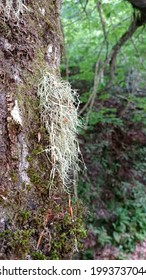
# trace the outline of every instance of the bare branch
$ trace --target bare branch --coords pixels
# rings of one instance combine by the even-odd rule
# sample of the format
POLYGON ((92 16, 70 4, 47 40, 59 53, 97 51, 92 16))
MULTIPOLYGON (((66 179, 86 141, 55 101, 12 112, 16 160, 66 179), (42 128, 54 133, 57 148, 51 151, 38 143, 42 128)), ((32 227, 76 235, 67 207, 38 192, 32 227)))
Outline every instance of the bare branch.
POLYGON ((99 15, 102 28, 104 36, 104 38, 106 46, 106 57, 107 59, 108 50, 108 46, 109 46, 107 34, 105 21, 104 20, 101 7, 101 1, 99 0, 97 3, 97 8, 99 15))
POLYGON ((111 81, 114 77, 115 69, 115 67, 117 56, 120 50, 123 46, 132 36, 137 29, 138 27, 135 20, 134 19, 129 27, 129 29, 123 34, 119 40, 113 47, 109 56, 110 72, 110 79, 111 81))
POLYGON ((87 123, 88 121, 89 115, 91 111, 94 104, 97 92, 98 87, 101 80, 101 78, 105 69, 109 63, 110 71, 110 78, 107 84, 105 85, 104 90, 109 88, 114 77, 116 60, 117 60, 117 56, 119 52, 123 46, 132 36, 139 26, 136 25, 136 21, 134 19, 129 27, 129 28, 121 37, 118 41, 113 47, 111 51, 101 66, 99 66, 100 64, 100 58, 101 52, 96 63, 94 79, 94 82, 93 91, 88 101, 85 105, 80 112, 81 115, 87 108, 89 105, 89 110, 87 116, 87 123))
POLYGON ((93 87, 93 91, 89 98, 87 102, 84 106, 80 111, 79 113, 80 115, 83 114, 89 105, 90 104, 92 104, 94 99, 95 99, 96 95, 97 89, 99 82, 97 79, 98 76, 99 78, 98 72, 100 75, 99 71, 100 67, 100 59, 102 52, 104 44, 104 40, 101 46, 100 51, 99 50, 97 61, 95 67, 94 83, 93 87))
POLYGON ((87 15, 85 16, 88 16, 86 9, 88 2, 88 0, 86 0, 86 2, 84 6, 81 0, 79 0, 80 3, 82 7, 83 12, 87 15))

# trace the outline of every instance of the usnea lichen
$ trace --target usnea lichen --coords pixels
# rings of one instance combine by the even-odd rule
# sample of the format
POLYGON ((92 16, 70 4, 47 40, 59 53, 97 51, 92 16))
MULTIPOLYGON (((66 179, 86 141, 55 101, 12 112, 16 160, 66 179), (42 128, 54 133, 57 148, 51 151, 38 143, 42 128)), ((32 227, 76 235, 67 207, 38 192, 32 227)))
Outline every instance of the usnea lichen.
POLYGON ((65 190, 69 191, 70 187, 74 183, 77 172, 79 168, 78 165, 78 159, 79 147, 77 137, 77 129, 80 125, 77 114, 77 111, 79 103, 77 93, 76 91, 71 89, 71 87, 69 83, 60 79, 54 75, 47 72, 45 72, 42 78, 38 87, 38 96, 40 97, 40 101, 41 119, 44 124, 49 135, 49 141, 48 146, 45 151, 48 155, 48 159, 50 160, 52 167, 50 177, 53 181, 56 174, 59 174, 59 177, 65 190))

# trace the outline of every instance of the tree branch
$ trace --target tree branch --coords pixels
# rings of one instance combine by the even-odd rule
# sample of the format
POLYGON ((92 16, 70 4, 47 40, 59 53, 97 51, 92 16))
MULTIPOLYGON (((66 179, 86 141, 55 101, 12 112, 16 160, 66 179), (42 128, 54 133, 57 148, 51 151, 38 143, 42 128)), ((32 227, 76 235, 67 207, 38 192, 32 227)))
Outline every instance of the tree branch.
MULTIPOLYGON (((110 74, 110 78, 103 90, 108 89, 114 77, 115 70, 115 66, 118 54, 121 49, 124 45, 132 36, 138 28, 140 26, 137 26, 136 21, 135 19, 134 19, 126 32, 122 35, 118 41, 113 47, 111 51, 100 67, 100 70, 99 67, 100 63, 99 59, 100 55, 97 60, 96 65, 94 79, 93 91, 87 102, 83 108, 81 109, 80 114, 82 114, 87 108, 87 106, 89 106, 89 110, 87 116, 87 120, 88 122, 88 118, 94 104, 97 92, 98 87, 101 80, 102 75, 105 70, 106 67, 109 63, 110 74)), ((145 23, 141 23, 142 26, 145 23)))
POLYGON ((106 57, 107 59, 108 50, 108 46, 109 46, 107 34, 105 21, 104 20, 101 7, 101 1, 99 0, 97 3, 97 8, 99 15, 102 28, 104 36, 104 38, 106 46, 106 57))

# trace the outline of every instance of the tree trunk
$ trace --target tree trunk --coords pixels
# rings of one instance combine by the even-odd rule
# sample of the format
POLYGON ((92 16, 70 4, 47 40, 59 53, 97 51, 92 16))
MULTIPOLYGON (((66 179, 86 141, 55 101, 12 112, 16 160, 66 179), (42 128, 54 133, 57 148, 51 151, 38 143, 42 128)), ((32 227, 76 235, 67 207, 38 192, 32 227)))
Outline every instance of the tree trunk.
MULTIPOLYGON (((72 208, 70 200, 70 196, 62 187, 60 176, 56 172, 53 178, 53 185, 50 174, 52 167, 52 161, 46 152, 50 139, 45 126, 42 122, 40 110, 40 100, 37 93, 39 84, 45 72, 49 73, 55 76, 59 76, 60 55, 63 47, 59 13, 61 0, 40 0, 42 1, 28 0, 24 1, 20 0, 14 0, 5 6, 5 0, 0 6, 1 21, 0 26, 1 33, 0 44, 1 48, 0 55, 1 68, 0 73, 1 78, 0 97, 0 210, 0 259, 71 259, 78 235, 78 227, 81 227, 80 223, 80 219, 73 219, 72 208)), ((76 206, 74 208, 74 215, 78 214, 76 206)))

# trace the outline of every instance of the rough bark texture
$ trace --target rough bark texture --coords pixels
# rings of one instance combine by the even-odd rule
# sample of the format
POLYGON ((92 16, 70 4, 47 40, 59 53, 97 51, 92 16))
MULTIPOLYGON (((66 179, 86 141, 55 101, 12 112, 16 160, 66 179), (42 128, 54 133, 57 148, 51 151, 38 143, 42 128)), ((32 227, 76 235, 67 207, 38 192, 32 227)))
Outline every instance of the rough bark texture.
MULTIPOLYGON (((0 93, 0 259, 71 259, 74 248, 78 239, 84 235, 84 231, 82 227, 80 217, 72 221, 70 213, 68 209, 68 195, 60 188, 60 179, 56 176, 53 186, 50 181, 50 163, 44 151, 48 145, 49 139, 45 129, 40 120, 39 101, 37 94, 37 88, 41 77, 45 69, 51 73, 59 75, 59 68, 61 51, 63 47, 59 13, 60 11, 60 0, 43 0, 39 1, 27 0, 23 9, 18 18, 16 15, 16 5, 17 1, 13 1, 13 10, 8 14, 6 13, 4 3, 1 10, 0 28, 1 32, 0 43, 1 82, 0 93)), ((74 216, 76 216, 78 210, 76 206, 74 208, 74 216)))

